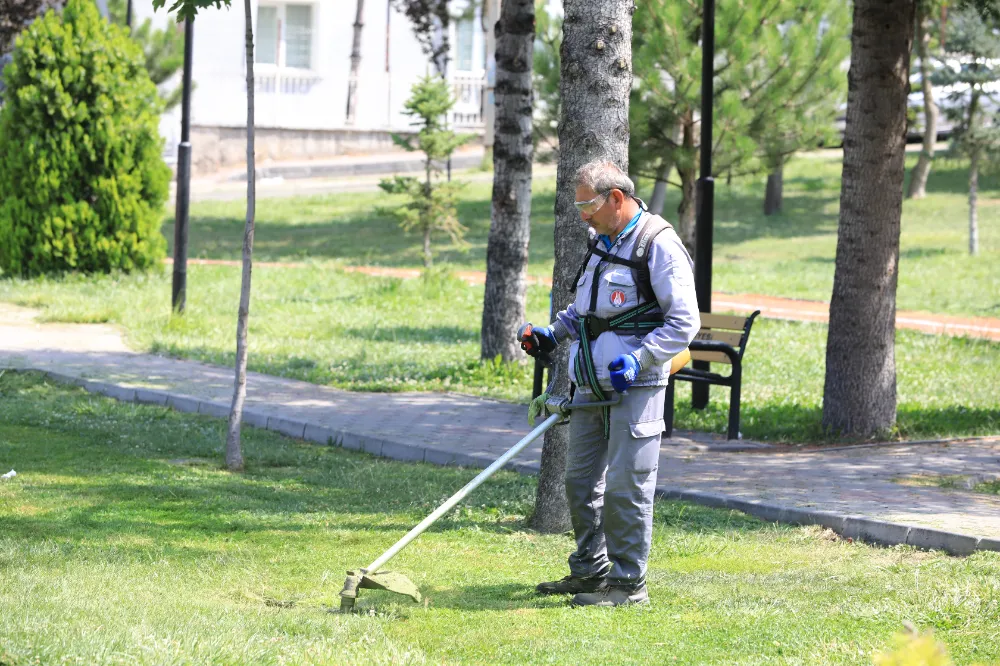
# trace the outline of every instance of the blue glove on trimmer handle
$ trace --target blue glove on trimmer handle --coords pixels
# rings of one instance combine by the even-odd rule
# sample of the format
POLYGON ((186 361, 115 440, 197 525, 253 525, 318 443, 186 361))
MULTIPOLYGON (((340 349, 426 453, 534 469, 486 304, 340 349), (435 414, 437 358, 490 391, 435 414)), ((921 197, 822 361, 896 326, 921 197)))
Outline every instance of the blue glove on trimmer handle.
POLYGON ((611 383, 615 391, 619 393, 625 393, 635 380, 641 369, 641 365, 634 354, 621 354, 614 359, 609 365, 610 377, 611 383))

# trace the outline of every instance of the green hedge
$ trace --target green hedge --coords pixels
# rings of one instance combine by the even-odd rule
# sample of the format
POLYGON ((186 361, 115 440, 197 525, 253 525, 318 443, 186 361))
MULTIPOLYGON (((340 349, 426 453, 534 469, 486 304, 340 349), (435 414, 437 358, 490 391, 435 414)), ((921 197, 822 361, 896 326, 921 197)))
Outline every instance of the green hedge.
POLYGON ((158 133, 159 98, 145 68, 143 54, 121 29, 104 21, 90 0, 70 0, 61 14, 51 11, 31 25, 17 40, 13 61, 5 70, 5 104, 0 113, 0 269, 7 273, 28 276, 74 270, 86 272, 132 271, 158 264, 165 252, 165 242, 159 230, 171 174, 162 157, 162 141, 158 133))

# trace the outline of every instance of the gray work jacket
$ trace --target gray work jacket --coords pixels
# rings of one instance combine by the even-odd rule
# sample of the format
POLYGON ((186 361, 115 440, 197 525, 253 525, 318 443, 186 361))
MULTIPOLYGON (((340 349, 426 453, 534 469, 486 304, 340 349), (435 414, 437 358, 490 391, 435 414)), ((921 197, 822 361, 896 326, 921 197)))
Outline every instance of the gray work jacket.
MULTIPOLYGON (((634 386, 659 386, 668 384, 670 360, 687 347, 699 331, 701 324, 694 284, 692 259, 674 229, 666 229, 656 236, 648 252, 648 264, 652 288, 660 307, 651 312, 663 315, 663 325, 640 337, 607 331, 591 342, 591 352, 598 381, 606 393, 612 391, 608 366, 619 354, 635 353, 642 367, 634 386)), ((638 292, 630 267, 610 263, 593 254, 577 283, 575 302, 557 315, 552 327, 557 342, 572 338, 569 370, 571 379, 576 377, 575 366, 579 359, 579 320, 588 313, 601 318, 611 318, 639 305, 638 292), (593 277, 599 264, 596 307, 594 312, 589 312, 593 277)), ((644 211, 637 224, 616 239, 609 252, 624 259, 631 259, 637 232, 650 214, 644 211)), ((589 391, 589 387, 578 386, 579 390, 589 391)))

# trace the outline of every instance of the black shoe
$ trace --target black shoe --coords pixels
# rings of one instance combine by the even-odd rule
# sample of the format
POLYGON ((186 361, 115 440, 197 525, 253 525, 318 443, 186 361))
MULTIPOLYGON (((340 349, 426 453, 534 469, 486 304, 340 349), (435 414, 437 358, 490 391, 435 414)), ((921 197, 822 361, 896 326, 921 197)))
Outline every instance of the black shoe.
POLYGON ((542 582, 536 586, 537 593, 549 595, 554 594, 577 594, 595 591, 599 589, 604 581, 604 576, 586 578, 569 575, 558 581, 546 582, 542 582))
POLYGON ((632 586, 620 586, 604 584, 596 591, 576 594, 571 602, 571 606, 584 606, 613 607, 634 604, 649 604, 648 594, 645 584, 636 587, 632 586))

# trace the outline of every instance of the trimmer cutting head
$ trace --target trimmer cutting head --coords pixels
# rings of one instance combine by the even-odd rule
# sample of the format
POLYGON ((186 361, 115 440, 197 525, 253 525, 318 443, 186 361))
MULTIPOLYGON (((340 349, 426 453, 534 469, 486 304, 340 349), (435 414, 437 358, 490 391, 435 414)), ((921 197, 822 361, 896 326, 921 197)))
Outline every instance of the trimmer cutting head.
POLYGON ((405 575, 391 571, 377 572, 373 574, 367 574, 365 569, 348 571, 344 587, 340 593, 341 599, 341 613, 349 613, 353 612, 360 588, 379 589, 409 596, 416 602, 420 602, 422 598, 416 585, 405 575))

